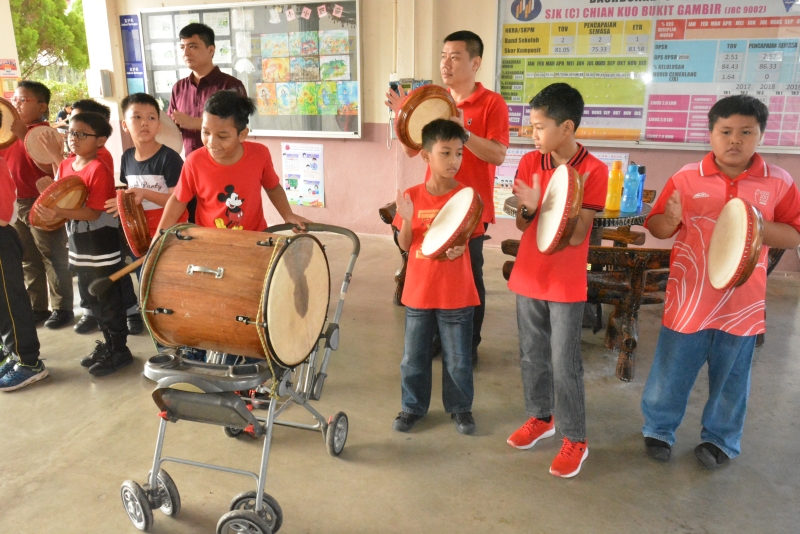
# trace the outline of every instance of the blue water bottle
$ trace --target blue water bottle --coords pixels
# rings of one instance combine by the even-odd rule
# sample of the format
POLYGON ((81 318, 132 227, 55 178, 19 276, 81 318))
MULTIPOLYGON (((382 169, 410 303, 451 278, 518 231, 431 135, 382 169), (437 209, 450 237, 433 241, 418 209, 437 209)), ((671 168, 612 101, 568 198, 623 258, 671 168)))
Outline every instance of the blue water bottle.
POLYGON ((640 212, 643 205, 643 193, 646 175, 646 166, 642 165, 638 167, 638 172, 640 177, 640 181, 638 199, 638 208, 640 212))
POLYGON ((636 212, 638 209, 639 184, 640 182, 639 178, 638 165, 634 164, 630 164, 624 179, 623 191, 620 210, 629 213, 636 212))

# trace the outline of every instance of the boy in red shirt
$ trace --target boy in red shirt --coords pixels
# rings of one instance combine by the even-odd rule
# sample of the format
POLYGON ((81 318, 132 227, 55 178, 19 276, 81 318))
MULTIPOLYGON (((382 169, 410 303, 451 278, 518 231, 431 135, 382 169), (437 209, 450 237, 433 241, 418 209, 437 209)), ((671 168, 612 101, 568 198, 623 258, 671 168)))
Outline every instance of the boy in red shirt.
POLYGON ((267 227, 263 212, 261 193, 262 187, 285 222, 297 225, 302 229, 308 220, 293 213, 272 163, 270 152, 266 146, 247 141, 249 116, 255 112, 255 106, 250 99, 232 91, 219 91, 209 98, 205 105, 201 132, 205 150, 196 150, 188 156, 182 170, 180 179, 166 205, 156 233, 175 224, 183 214, 192 198, 198 199, 194 222, 200 226, 261 231, 267 227))
POLYGON ((87 302, 103 334, 105 343, 98 341, 95 350, 80 362, 94 376, 105 376, 133 362, 133 357, 127 346, 128 329, 121 290, 118 284, 114 284, 100 296, 91 295, 88 290, 89 285, 96 279, 108 276, 123 267, 118 230, 118 220, 105 211, 105 202, 115 195, 113 172, 97 157, 98 149, 103 146, 112 132, 111 127, 101 115, 94 113, 81 113, 71 119, 68 136, 70 148, 74 155, 60 163, 57 180, 76 175, 83 179, 88 189, 88 196, 83 206, 73 209, 37 206, 37 212, 44 221, 60 218, 70 219, 68 223, 70 269, 76 272, 81 299, 87 302))
POLYGON ((693 451, 705 468, 716 468, 739 454, 749 392, 752 358, 757 334, 765 332, 766 265, 769 246, 794 250, 800 243, 800 192, 789 174, 778 166, 766 164, 756 150, 762 138, 769 114, 767 107, 753 96, 737 95, 718 100, 708 113, 712 151, 699 163, 687 165, 668 180, 645 224, 654 237, 665 239, 677 234, 672 250, 663 321, 651 369, 643 393, 641 405, 645 421, 643 431, 647 455, 664 462, 670 458, 676 431, 683 418, 692 387, 702 366, 708 362, 709 394, 702 417, 701 443, 693 451), (758 265, 744 285, 726 290, 716 290, 711 286, 707 265, 707 247, 721 210, 734 197, 746 200, 758 209, 763 217, 763 242, 758 265))
POLYGON ((511 446, 521 449, 532 448, 539 439, 554 436, 556 426, 564 437, 561 450, 550 467, 550 474, 565 478, 577 475, 588 454, 585 419, 585 398, 580 347, 582 316, 587 293, 586 263, 588 254, 588 237, 595 212, 602 210, 606 194, 608 168, 574 139, 582 117, 584 104, 580 92, 567 84, 557 83, 545 88, 530 101, 534 141, 538 150, 524 155, 519 165, 513 192, 520 198, 516 226, 523 231, 517 258, 508 286, 517 296, 517 317, 520 339, 520 359, 526 410, 529 420, 506 440, 511 446), (584 196, 578 222, 566 248, 549 255, 540 252, 536 241, 542 193, 546 188, 556 168, 567 163, 579 172, 584 185, 584 196))
POLYGON ((463 434, 473 434, 475 425, 471 410, 474 395, 471 350, 474 308, 479 300, 472 274, 469 253, 465 244, 446 250, 447 259, 439 260, 422 256, 420 249, 424 236, 438 212, 459 191, 465 187, 454 178, 460 167, 466 134, 463 128, 453 121, 440 119, 427 124, 422 131, 422 157, 429 165, 431 179, 397 195, 397 215, 403 220, 395 222, 400 228, 398 243, 401 248, 409 252, 406 279, 402 300, 406 308, 406 325, 404 354, 401 364, 402 410, 392 425, 396 431, 406 432, 427 413, 430 402, 432 375, 433 337, 438 325, 442 347, 443 378, 442 393, 444 408, 456 422, 456 430, 463 434))

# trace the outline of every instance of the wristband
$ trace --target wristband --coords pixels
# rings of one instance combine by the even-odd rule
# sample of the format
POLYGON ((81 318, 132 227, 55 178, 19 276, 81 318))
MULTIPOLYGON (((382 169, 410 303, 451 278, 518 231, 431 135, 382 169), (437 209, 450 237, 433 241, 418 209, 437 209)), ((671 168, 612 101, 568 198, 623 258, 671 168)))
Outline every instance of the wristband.
POLYGON ((526 206, 523 206, 520 211, 521 217, 527 221, 531 221, 535 216, 535 212, 531 213, 529 213, 526 206))
POLYGON ((466 144, 469 140, 471 136, 471 132, 465 129, 466 135, 464 140, 464 144, 466 144))

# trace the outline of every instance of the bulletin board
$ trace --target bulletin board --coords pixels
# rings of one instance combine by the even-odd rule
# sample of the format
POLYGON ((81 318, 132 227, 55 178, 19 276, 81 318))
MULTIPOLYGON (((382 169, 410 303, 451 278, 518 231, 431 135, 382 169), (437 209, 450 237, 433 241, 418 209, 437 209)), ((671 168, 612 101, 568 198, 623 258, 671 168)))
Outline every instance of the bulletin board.
POLYGON ((250 119, 250 134, 255 136, 360 138, 362 129, 360 67, 359 0, 350 1, 301 3, 265 2, 189 6, 143 10, 140 14, 146 89, 167 109, 173 84, 191 74, 182 59, 178 34, 181 28, 192 22, 203 22, 215 31, 214 64, 224 72, 241 80, 258 109, 250 119))
POLYGON ((645 144, 655 148, 708 147, 707 112, 723 96, 748 93, 768 105, 770 116, 761 147, 772 152, 800 152, 800 68, 798 46, 800 39, 800 4, 795 0, 723 0, 715 2, 692 0, 645 0, 639 1, 579 0, 499 0, 497 88, 509 106, 512 142, 532 142, 528 101, 550 83, 566 82, 581 90, 586 107, 577 136, 593 142, 614 141, 617 146, 645 144))

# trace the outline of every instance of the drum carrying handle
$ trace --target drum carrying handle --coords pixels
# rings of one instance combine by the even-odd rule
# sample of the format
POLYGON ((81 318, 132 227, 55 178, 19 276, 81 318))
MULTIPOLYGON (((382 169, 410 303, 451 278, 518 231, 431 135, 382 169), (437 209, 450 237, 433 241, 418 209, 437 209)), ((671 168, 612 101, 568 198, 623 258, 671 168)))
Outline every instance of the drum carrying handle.
MULTIPOLYGON (((358 256, 360 252, 360 241, 356 234, 350 230, 338 226, 316 223, 305 223, 306 230, 310 232, 327 232, 339 234, 347 237, 352 241, 353 249, 352 254, 358 256)), ((290 223, 283 223, 285 224, 275 225, 264 230, 266 232, 276 232, 292 230, 299 227, 290 223)))
POLYGON ((224 273, 224 268, 221 267, 216 270, 214 270, 204 267, 190 264, 187 268, 186 274, 192 275, 196 272, 201 273, 214 274, 216 279, 222 278, 224 273))

